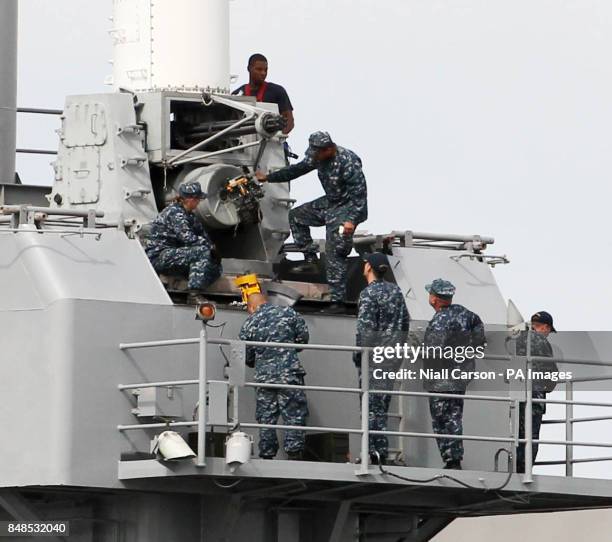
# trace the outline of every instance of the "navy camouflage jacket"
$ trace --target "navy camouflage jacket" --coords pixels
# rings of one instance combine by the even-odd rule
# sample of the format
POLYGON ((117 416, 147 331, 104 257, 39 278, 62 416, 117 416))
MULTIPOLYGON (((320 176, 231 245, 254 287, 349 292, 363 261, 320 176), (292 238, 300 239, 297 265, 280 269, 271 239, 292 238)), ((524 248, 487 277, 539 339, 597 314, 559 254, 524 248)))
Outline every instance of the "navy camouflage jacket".
MULTIPOLYGON (((485 344, 485 337, 484 326, 479 316, 461 305, 457 304, 452 304, 436 312, 427 326, 424 337, 424 346, 443 347, 466 347, 471 346, 475 348, 485 344)), ((430 391, 442 392, 449 391, 464 391, 470 381, 450 378, 450 371, 459 367, 462 371, 473 371, 475 366, 473 357, 460 362, 450 359, 434 358, 430 355, 423 360, 423 367, 436 370, 449 369, 449 379, 434 379, 425 381, 425 387, 430 391)))
POLYGON ((177 248, 189 246, 204 246, 212 251, 213 245, 202 224, 194 214, 186 210, 181 203, 175 202, 166 207, 156 218, 153 222, 145 243, 145 251, 149 259, 153 260, 166 248, 177 248))
POLYGON ((268 182, 275 183, 288 182, 317 169, 319 179, 326 194, 331 210, 340 218, 357 224, 363 222, 367 219, 367 191, 366 180, 362 170, 362 161, 353 151, 338 146, 335 158, 324 161, 316 161, 310 152, 306 152, 305 157, 302 161, 279 170, 268 174, 268 182))
MULTIPOLYGON (((264 302, 258 309, 246 319, 239 333, 239 340, 245 340, 267 342, 278 342, 304 344, 309 342, 309 334, 307 326, 302 316, 297 313, 293 308, 277 306, 264 302)), ((285 383, 288 377, 296 375, 304 375, 305 372, 299 360, 296 349, 269 348, 263 347, 248 346, 246 352, 246 361, 248 366, 255 366, 255 378, 256 382, 285 383)))
MULTIPOLYGON (((407 340, 409 328, 409 316, 402 292, 398 286, 383 280, 377 280, 372 282, 361 292, 358 303, 358 311, 356 341, 356 346, 394 346, 398 343, 402 344, 407 340)), ((361 363, 361 352, 355 352, 352 359, 358 367, 361 363)))
MULTIPOLYGON (((539 357, 553 357, 553 350, 545 335, 532 331, 531 336, 531 355, 539 357)), ((532 386, 533 392, 550 392, 554 390, 556 382, 544 379, 534 379, 532 386)), ((554 372, 558 371, 558 367, 554 361, 544 361, 534 360, 532 364, 533 371, 540 372, 554 372)), ((517 340, 516 349, 516 355, 521 356, 526 356, 527 352, 527 331, 523 331, 517 340)))

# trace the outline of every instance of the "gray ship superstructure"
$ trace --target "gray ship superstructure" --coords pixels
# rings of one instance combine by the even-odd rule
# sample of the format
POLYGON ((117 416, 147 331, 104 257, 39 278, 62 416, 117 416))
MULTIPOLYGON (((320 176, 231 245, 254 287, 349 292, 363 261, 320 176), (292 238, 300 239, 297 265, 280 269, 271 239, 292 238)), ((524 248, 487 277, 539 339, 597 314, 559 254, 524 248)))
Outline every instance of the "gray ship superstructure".
MULTIPOLYGON (((443 472, 431 425, 427 395, 419 381, 404 381, 394 391, 389 428, 395 463, 383 468, 354 460, 367 455, 367 387, 361 388, 351 358, 355 335, 355 315, 327 315, 318 311, 327 305, 330 290, 320 276, 294 273, 294 261, 281 250, 289 235, 288 212, 294 202, 288 184, 260 185, 251 176, 256 169, 271 171, 287 164, 277 106, 228 95, 227 62, 207 52, 204 75, 184 64, 149 72, 129 55, 149 55, 149 65, 162 64, 163 52, 149 50, 157 32, 162 43, 171 34, 172 20, 144 27, 169 12, 157 2, 115 1, 114 46, 130 50, 116 55, 115 92, 67 97, 62 116, 51 189, 11 184, 4 178, 0 224, 0 316, 2 343, 0 426, 5 436, 0 455, 0 520, 70 520, 72 541, 210 541, 298 542, 368 540, 429 540, 456 517, 608 507, 612 505, 612 481, 572 477, 575 446, 612 447, 611 439, 584 443, 573 439, 576 380, 558 386, 565 391, 564 440, 548 441, 564 452, 565 476, 533 474, 528 442, 526 474, 513 473, 518 400, 528 398, 528 382, 518 388, 474 382, 466 395, 464 471, 443 472), (306 316, 311 342, 300 355, 307 372, 306 388, 310 404, 308 431, 344 453, 289 462, 282 453, 273 462, 251 456, 228 465, 224 441, 237 431, 255 437, 253 377, 244 362, 245 343, 235 340, 245 315, 235 277, 255 272, 275 303, 293 303, 306 316), (196 211, 222 254, 225 274, 207 293, 218 311, 210 323, 196 318, 196 306, 187 304, 182 277, 159 277, 153 269, 140 243, 153 219, 175 194, 181 183, 197 179, 209 196, 196 211), (180 433, 196 456, 172 462, 155 453, 156 437, 168 430, 180 433)), ((432 314, 423 286, 439 275, 457 286, 456 300, 480 315, 487 327, 487 354, 477 367, 493 371, 518 361, 506 340, 524 323, 519 311, 502 296, 491 269, 509 260, 491 252, 492 237, 418 232, 405 229, 378 235, 358 231, 355 243, 357 254, 383 248, 390 252, 391 278, 402 288, 411 317, 411 339, 417 344, 432 314)), ((553 344, 561 368, 570 368, 578 379, 611 379, 612 341, 607 334, 584 333, 557 336, 553 344)), ((219 34, 221 57, 226 53, 228 0, 181 1, 182 12, 208 16, 207 31, 219 34)), ((353 306, 362 286, 359 255, 354 254, 349 273, 349 301, 353 306)), ((193 33, 203 40, 198 24, 186 24, 180 40, 193 33)))

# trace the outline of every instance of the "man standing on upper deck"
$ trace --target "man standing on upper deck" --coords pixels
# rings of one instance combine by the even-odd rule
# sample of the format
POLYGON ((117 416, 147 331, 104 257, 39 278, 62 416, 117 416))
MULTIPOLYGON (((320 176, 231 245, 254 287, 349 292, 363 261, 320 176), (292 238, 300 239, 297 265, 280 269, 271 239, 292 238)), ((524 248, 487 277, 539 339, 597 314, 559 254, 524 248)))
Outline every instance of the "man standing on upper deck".
MULTIPOLYGON (((553 322, 553 317, 547 311, 540 311, 531 317, 531 344, 530 348, 531 356, 544 357, 553 357, 553 351, 548 339, 549 333, 556 333, 553 322)), ((538 440, 543 417, 546 411, 546 403, 532 402, 532 440, 538 440)), ((556 383, 551 380, 540 379, 532 381, 532 399, 546 399, 546 394, 554 390, 556 383)), ((543 361, 535 360, 532 368, 534 372, 555 372, 559 369, 554 361, 543 361)), ((517 472, 521 473, 525 472, 525 443, 520 443, 517 448, 516 460, 517 472)), ((518 338, 516 348, 516 354, 520 356, 527 356, 527 331, 523 331, 518 338)), ((519 439, 525 439, 525 401, 521 401, 519 405, 519 439)), ((539 446, 539 443, 532 443, 532 461, 535 462, 539 446)))
MULTIPOLYGON (((461 305, 451 303, 456 289, 451 282, 438 278, 425 287, 429 294, 429 303, 436 312, 425 331, 424 347, 459 348, 484 346, 485 341, 484 326, 479 316, 461 305)), ((458 369, 464 374, 474 371, 474 358, 461 360, 438 357, 424 359, 424 368, 430 368, 439 372, 444 369, 448 370, 448 378, 433 378, 424 382, 427 391, 435 393, 456 394, 458 398, 429 397, 433 431, 437 434, 463 435, 463 397, 470 379, 452 377, 453 370, 458 369)), ((460 469, 464 453, 462 440, 438 438, 437 442, 441 456, 445 464, 445 469, 460 469)))
MULTIPOLYGON (((293 308, 271 305, 264 294, 255 293, 248 296, 247 309, 250 315, 244 323, 239 334, 239 339, 248 341, 307 344, 309 340, 308 328, 303 318, 293 308)), ((298 357, 298 349, 248 346, 246 352, 246 364, 255 368, 255 381, 259 383, 278 384, 287 384, 295 386, 304 386, 305 371, 298 357)), ((256 419, 259 424, 276 425, 280 414, 283 418, 285 425, 304 426, 308 415, 307 397, 302 389, 289 389, 257 387, 256 392, 256 419)), ((284 449, 290 459, 302 459, 305 440, 304 431, 287 430, 285 434, 284 449)), ((260 429, 259 454, 261 458, 272 459, 278 451, 278 442, 275 429, 260 429)))
POLYGON ((326 244, 325 249, 327 268, 327 280, 330 286, 332 305, 326 311, 332 313, 340 313, 344 311, 344 304, 346 295, 347 259, 352 249, 353 237, 356 227, 367 219, 367 188, 361 160, 354 152, 336 145, 327 132, 319 131, 312 134, 309 139, 309 146, 302 161, 268 174, 257 172, 256 176, 260 182, 282 183, 295 179, 316 169, 326 195, 293 209, 289 213, 289 222, 295 243, 305 256, 305 264, 302 269, 315 266, 317 260, 316 253, 318 248, 313 242, 310 232, 310 226, 326 226, 326 244))
MULTIPOLYGON (((404 297, 399 287, 383 278, 389 267, 388 257, 384 254, 377 252, 365 256, 363 274, 368 284, 362 291, 359 298, 357 324, 356 345, 376 347, 394 346, 405 343, 408 337, 409 325, 409 316, 404 297)), ((386 431, 388 412, 391 400, 391 394, 370 394, 369 403, 369 430, 386 431)), ((396 381, 388 378, 374 378, 374 369, 396 372, 402 364, 402 358, 394 357, 382 361, 370 359, 368 374, 370 389, 381 390, 392 390, 396 381)), ((384 435, 369 435, 369 451, 372 463, 385 463, 388 455, 388 438, 384 435)), ((361 369, 362 363, 361 352, 354 352, 353 360, 358 368, 360 381, 364 376, 361 369)))
POLYGON ((247 69, 249 73, 249 83, 241 86, 232 93, 235 95, 256 96, 258 102, 274 103, 278 105, 279 114, 285 119, 285 126, 283 130, 284 135, 290 133, 294 127, 293 107, 285 89, 280 85, 266 81, 268 69, 268 62, 266 57, 262 54, 256 53, 249 58, 247 69))

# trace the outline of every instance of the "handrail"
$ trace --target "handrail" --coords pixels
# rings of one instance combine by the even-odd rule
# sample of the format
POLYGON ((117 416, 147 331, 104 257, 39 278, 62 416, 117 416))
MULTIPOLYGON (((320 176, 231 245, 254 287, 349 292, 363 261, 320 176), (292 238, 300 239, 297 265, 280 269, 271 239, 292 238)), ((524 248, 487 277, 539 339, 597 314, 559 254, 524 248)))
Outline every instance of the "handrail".
POLYGON ((60 116, 63 115, 63 110, 57 109, 36 108, 18 107, 16 109, 16 113, 30 113, 35 114, 52 115, 56 115, 60 116))
POLYGON ((95 217, 104 217, 104 212, 94 209, 82 211, 83 210, 66 209, 47 207, 41 207, 26 205, 0 205, 0 214, 18 214, 22 212, 44 213, 48 215, 54 215, 86 218, 90 216, 90 214, 95 213, 95 217))
MULTIPOLYGON (((226 345, 230 345, 238 342, 242 343, 246 346, 258 346, 274 348, 288 348, 302 350, 322 350, 352 352, 363 352, 372 348, 370 347, 349 346, 337 345, 315 344, 304 344, 290 343, 234 340, 219 338, 209 338, 207 342, 211 344, 226 345)), ((197 344, 200 339, 188 338, 186 339, 176 339, 130 343, 119 343, 119 349, 123 350, 143 348, 181 345, 192 344, 197 344)))
MULTIPOLYGON (((340 345, 318 344, 278 343, 255 341, 242 341, 219 338, 208 338, 208 343, 222 345, 230 345, 236 342, 244 343, 247 346, 258 346, 278 348, 287 348, 305 350, 321 350, 355 352, 361 352, 372 349, 372 347, 364 347, 340 345)), ((188 338, 186 339, 175 339, 152 341, 148 341, 129 343, 120 343, 118 347, 122 350, 152 347, 171 346, 186 344, 198 344, 198 338, 188 338)), ((532 356, 532 361, 541 361, 573 364, 600 365, 612 367, 612 362, 604 362, 597 360, 571 359, 566 359, 550 357, 532 356)), ((486 352, 482 360, 493 361, 511 361, 514 359, 526 359, 526 356, 515 356, 490 354, 486 352)), ((563 384, 566 381, 558 381, 563 384)), ((612 379, 611 375, 608 379, 612 379)), ((582 381, 578 379, 575 381, 582 381)))
POLYGON ((51 155, 57 155, 59 151, 47 149, 24 148, 17 148, 16 147, 15 152, 19 154, 28 154, 51 155))
MULTIPOLYGON (((573 464, 592 460, 590 458, 574 460, 571 454, 575 446, 612 448, 612 442, 589 442, 573 440, 573 423, 581 421, 593 421, 612 417, 573 418, 572 409, 574 405, 585 406, 612 407, 612 403, 573 400, 573 381, 564 381, 568 390, 566 399, 537 399, 532 397, 532 380, 528 377, 525 382, 527 390, 525 400, 525 438, 518 438, 515 419, 513 434, 506 436, 458 435, 444 435, 445 439, 514 443, 525 445, 525 471, 523 483, 532 482, 532 444, 558 445, 566 447, 566 459, 558 462, 540 462, 536 464, 566 464, 566 475, 571 477, 573 464), (531 411, 533 402, 567 405, 566 419, 554 421, 566 423, 566 440, 533 439, 531 432, 531 411)), ((145 383, 119 384, 118 389, 122 391, 148 387, 169 387, 187 385, 198 385, 198 421, 118 425, 117 430, 123 431, 177 427, 198 427, 198 451, 197 466, 205 467, 205 428, 212 425, 232 427, 235 423, 211 424, 206 422, 206 388, 210 382, 206 376, 206 350, 208 344, 223 345, 240 344, 257 347, 340 352, 362 352, 362 373, 369 374, 371 347, 322 344, 304 344, 233 340, 218 337, 208 338, 205 323, 199 338, 191 338, 123 343, 118 344, 121 350, 199 344, 199 379, 173 380, 145 383)), ((265 428, 288 429, 299 431, 318 431, 357 434, 361 435, 361 450, 362 462, 355 474, 362 475, 368 474, 369 434, 419 438, 440 438, 440 434, 405 431, 370 431, 368 422, 369 400, 371 394, 384 394, 400 396, 456 398, 456 394, 399 390, 388 390, 370 389, 369 378, 361 378, 361 388, 324 386, 245 382, 241 386, 253 388, 290 389, 361 394, 361 428, 346 428, 311 426, 291 426, 274 424, 240 423, 240 427, 258 429, 265 428)), ((484 359, 508 361, 524 357, 528 368, 533 366, 534 361, 550 361, 554 358, 531 356, 531 334, 529 330, 527 341, 527 355, 514 357, 486 354, 484 359)), ((515 398, 496 396, 466 394, 462 398, 468 400, 519 403, 515 398)), ((557 360, 562 363, 569 363, 612 366, 612 363, 595 360, 564 360, 557 360)), ((228 381, 219 381, 238 388, 238 384, 232 384, 228 381)), ((587 381, 596 380, 591 376, 587 381)))
MULTIPOLYGON (((584 458, 574 459, 570 462, 573 464, 580 463, 603 462, 612 461, 612 456, 608 456, 604 457, 584 458)), ((537 461, 535 465, 559 465, 566 464, 566 460, 547 460, 543 461, 537 461)))

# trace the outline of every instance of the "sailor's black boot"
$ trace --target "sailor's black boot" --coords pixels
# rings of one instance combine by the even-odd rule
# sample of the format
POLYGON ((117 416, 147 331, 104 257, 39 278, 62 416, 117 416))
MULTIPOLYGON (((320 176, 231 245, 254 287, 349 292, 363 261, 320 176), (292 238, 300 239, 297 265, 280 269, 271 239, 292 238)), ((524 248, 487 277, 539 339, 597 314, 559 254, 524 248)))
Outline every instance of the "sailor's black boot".
POLYGON ((197 305, 208 302, 200 289, 192 289, 188 291, 187 298, 187 304, 197 305))
POLYGON ((304 261, 291 270, 298 273, 310 273, 317 272, 318 268, 318 259, 316 253, 307 252, 309 253, 304 253, 304 261))
POLYGON ((322 309, 321 310, 322 313, 327 314, 344 314, 346 311, 346 307, 344 303, 337 302, 333 302, 328 306, 322 309))

